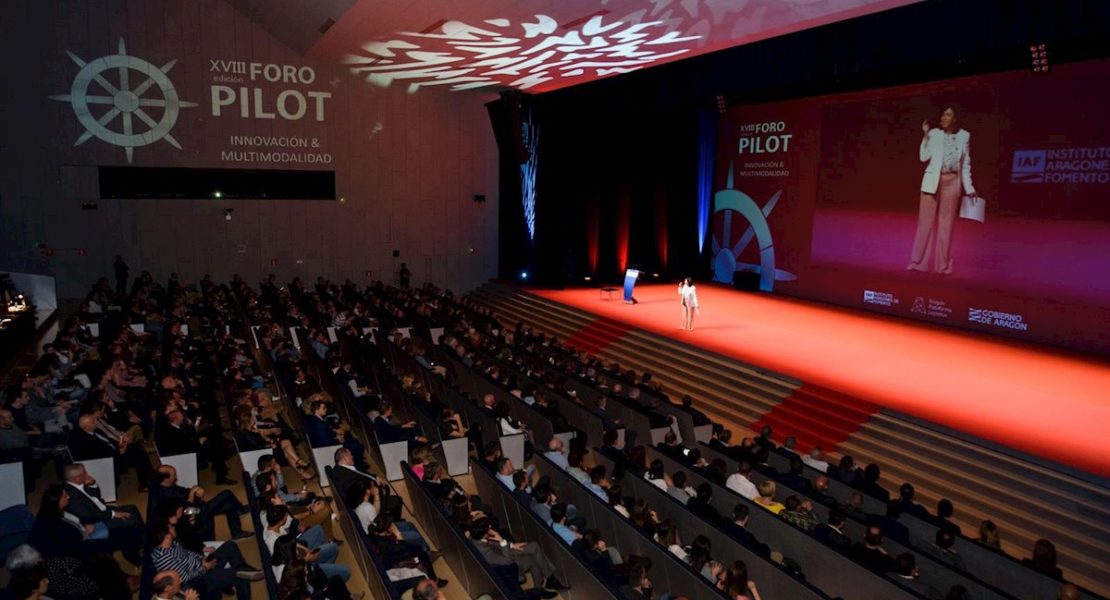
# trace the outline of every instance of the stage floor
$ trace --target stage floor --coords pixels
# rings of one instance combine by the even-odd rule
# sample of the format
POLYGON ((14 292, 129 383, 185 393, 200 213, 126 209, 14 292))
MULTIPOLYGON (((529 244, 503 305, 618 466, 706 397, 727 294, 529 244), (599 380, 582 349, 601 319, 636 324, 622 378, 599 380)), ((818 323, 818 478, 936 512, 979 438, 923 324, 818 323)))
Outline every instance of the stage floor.
POLYGON ((1104 477, 1110 477, 1110 361, 1027 344, 782 297, 743 292, 710 285, 697 286, 701 310, 692 333, 679 330, 680 310, 676 286, 671 284, 636 286, 637 305, 600 300, 597 289, 533 290, 539 296, 796 378, 805 382, 827 387, 865 400, 1104 477))

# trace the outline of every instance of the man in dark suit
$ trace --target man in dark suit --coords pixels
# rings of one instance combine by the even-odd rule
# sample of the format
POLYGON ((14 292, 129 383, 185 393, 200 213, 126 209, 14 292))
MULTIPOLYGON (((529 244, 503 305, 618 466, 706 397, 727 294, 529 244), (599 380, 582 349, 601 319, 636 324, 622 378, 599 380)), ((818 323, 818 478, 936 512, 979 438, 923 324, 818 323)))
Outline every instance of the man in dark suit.
POLYGON ((887 576, 892 580, 930 600, 942 600, 943 596, 936 588, 918 579, 918 572, 914 556, 909 553, 902 553, 895 560, 894 573, 887 576))
POLYGON ((851 553, 855 561, 872 571, 878 573, 886 573, 894 570, 894 558, 882 547, 883 531, 876 526, 870 526, 867 531, 863 542, 854 544, 851 549, 851 553))
POLYGON ((881 529, 883 535, 899 543, 905 544, 909 544, 909 532, 907 527, 899 521, 902 512, 900 503, 895 502, 891 502, 886 505, 887 507, 885 515, 871 515, 867 520, 868 526, 875 526, 881 529))
POLYGON ((738 541, 745 547, 762 557, 768 558, 770 554, 770 550, 768 546, 757 539, 747 528, 750 518, 750 510, 747 504, 739 503, 734 508, 732 515, 732 521, 725 526, 725 531, 729 536, 738 541))
POLYGON ((305 429, 311 445, 315 448, 322 448, 339 445, 350 450, 356 468, 363 469, 367 468, 365 460, 365 446, 352 435, 336 421, 328 418, 329 405, 321 401, 314 401, 310 406, 311 413, 304 421, 305 429))
POLYGON ((813 486, 812 493, 810 497, 817 502, 826 506, 837 506, 838 502, 833 496, 828 493, 829 485, 829 478, 825 475, 819 475, 813 479, 813 486))
POLYGON ((842 509, 834 507, 830 510, 827 522, 817 526, 814 531, 814 536, 818 541, 839 551, 846 552, 851 548, 852 544, 851 540, 842 531, 846 521, 846 517, 842 509))
POLYGON ((656 446, 657 450, 661 453, 676 460, 682 460, 684 447, 678 443, 677 436, 673 430, 668 430, 662 442, 656 446))
POLYGON ((376 435, 379 443, 385 444, 405 440, 411 443, 416 442, 426 443, 428 439, 419 433, 416 422, 412 421, 399 425, 392 422, 393 408, 389 402, 382 402, 378 416, 373 421, 376 435))
POLYGON ((352 452, 348 448, 341 447, 336 450, 334 455, 335 465, 331 471, 332 481, 336 488, 335 492, 341 497, 346 497, 347 491, 355 481, 360 480, 369 485, 377 487, 381 501, 382 510, 400 510, 402 503, 401 499, 393 495, 391 487, 385 481, 370 473, 361 471, 356 468, 352 452))
POLYGON ((68 512, 74 515, 85 525, 102 523, 109 529, 109 538, 115 546, 120 547, 128 561, 138 565, 142 563, 140 551, 145 537, 145 526, 137 507, 129 505, 109 505, 100 499, 100 491, 95 482, 81 463, 73 463, 65 467, 63 471, 65 482, 64 487, 70 498, 68 512))
POLYGON ((884 488, 879 483, 881 473, 878 465, 874 463, 869 463, 864 470, 862 478, 856 481, 854 487, 866 494, 887 503, 890 501, 890 493, 884 488))
POLYGON ((495 567, 503 567, 516 564, 520 572, 531 571, 533 580, 543 599, 558 597, 557 590, 568 588, 555 577, 555 567, 536 542, 511 543, 503 539, 495 529, 491 528, 488 519, 479 519, 471 528, 470 535, 475 547, 486 562, 495 567))
POLYGON ((198 468, 206 468, 210 463, 217 475, 217 485, 233 485, 238 483, 228 477, 229 472, 220 447, 222 440, 199 435, 193 424, 188 422, 184 413, 179 410, 171 410, 163 421, 159 422, 156 432, 156 438, 159 454, 163 456, 173 456, 181 454, 197 453, 198 468))
POLYGON ((153 467, 149 457, 138 441, 133 442, 124 436, 117 440, 113 440, 97 429, 96 417, 90 413, 78 418, 78 428, 71 433, 69 440, 69 447, 75 460, 79 460, 113 457, 119 462, 135 469, 139 482, 139 491, 144 493, 153 474, 153 467))
POLYGON ((240 517, 247 509, 230 490, 223 490, 210 500, 206 500, 204 489, 199 486, 188 488, 178 485, 177 469, 170 465, 163 465, 157 471, 156 482, 151 489, 151 495, 156 507, 163 499, 174 498, 181 501, 192 518, 201 537, 206 540, 214 539, 214 524, 216 515, 225 515, 233 539, 244 539, 251 536, 253 532, 242 530, 240 517), (195 511, 188 511, 189 507, 195 511))
POLYGON ((800 493, 805 496, 812 496, 812 486, 810 482, 804 475, 804 464, 796 454, 790 461, 789 466, 789 472, 780 475, 778 479, 783 485, 800 493))

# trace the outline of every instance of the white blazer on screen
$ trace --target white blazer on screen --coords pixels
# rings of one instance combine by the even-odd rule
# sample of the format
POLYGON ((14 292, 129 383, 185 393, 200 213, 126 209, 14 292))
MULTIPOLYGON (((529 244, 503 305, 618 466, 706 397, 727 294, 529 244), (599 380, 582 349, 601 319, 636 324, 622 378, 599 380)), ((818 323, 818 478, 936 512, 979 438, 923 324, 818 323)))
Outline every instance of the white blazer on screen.
MULTIPOLYGON (((935 194, 939 185, 944 149, 944 131, 938 128, 932 128, 923 139, 920 146, 919 155, 920 161, 928 163, 925 169, 921 185, 921 191, 930 194, 935 194)), ((962 129, 956 133, 955 142, 959 150, 960 158, 959 172, 964 195, 972 195, 976 192, 972 182, 969 149, 970 132, 962 129)))

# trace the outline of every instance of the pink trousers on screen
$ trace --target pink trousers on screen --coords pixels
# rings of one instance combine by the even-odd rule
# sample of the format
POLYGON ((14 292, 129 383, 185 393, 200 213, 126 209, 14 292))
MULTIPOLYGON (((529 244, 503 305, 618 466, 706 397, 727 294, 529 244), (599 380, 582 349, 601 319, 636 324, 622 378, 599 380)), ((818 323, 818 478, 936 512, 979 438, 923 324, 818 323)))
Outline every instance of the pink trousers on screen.
POLYGON ((930 241, 934 241, 935 271, 949 275, 952 271, 952 260, 950 254, 952 228, 960 202, 961 186, 959 175, 955 173, 942 173, 936 193, 932 194, 922 192, 920 196, 917 228, 911 252, 911 261, 907 268, 911 270, 927 271, 926 262, 930 241))

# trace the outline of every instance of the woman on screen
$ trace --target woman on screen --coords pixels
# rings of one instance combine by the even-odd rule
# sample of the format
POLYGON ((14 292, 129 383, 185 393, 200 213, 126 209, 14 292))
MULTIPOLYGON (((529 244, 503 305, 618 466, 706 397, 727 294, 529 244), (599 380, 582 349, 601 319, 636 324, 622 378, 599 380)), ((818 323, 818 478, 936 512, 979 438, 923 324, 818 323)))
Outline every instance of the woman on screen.
POLYGON ((972 181, 969 148, 970 133, 959 127, 955 109, 948 105, 940 115, 940 128, 932 128, 928 119, 922 122, 923 136, 919 151, 919 159, 927 164, 922 178, 917 227, 907 270, 928 271, 927 254, 931 241, 934 246, 934 270, 939 273, 952 274, 951 233, 962 195, 977 197, 972 181))
POLYGON ((696 292, 696 288, 693 283, 691 278, 687 277, 683 281, 678 288, 682 309, 682 321, 680 327, 682 330, 692 331, 694 314, 699 312, 699 307, 696 292))

